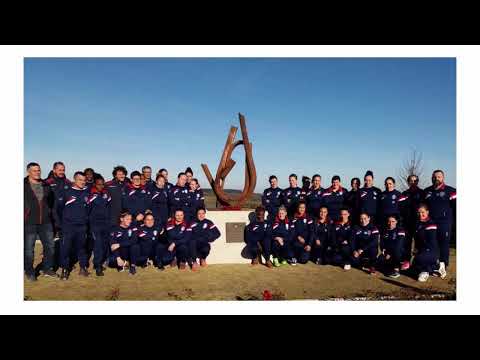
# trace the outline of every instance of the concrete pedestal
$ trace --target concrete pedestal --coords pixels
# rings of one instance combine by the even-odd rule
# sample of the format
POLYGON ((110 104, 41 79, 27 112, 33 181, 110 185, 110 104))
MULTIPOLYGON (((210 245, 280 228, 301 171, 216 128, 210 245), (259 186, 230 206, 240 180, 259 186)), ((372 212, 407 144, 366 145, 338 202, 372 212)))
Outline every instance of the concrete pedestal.
POLYGON ((249 217, 255 216, 253 210, 224 211, 220 210, 211 210, 206 213, 207 220, 208 218, 216 225, 222 235, 211 244, 211 252, 206 261, 211 264, 238 263, 250 263, 251 260, 247 257, 245 249, 246 245, 244 242, 227 243, 226 232, 226 223, 245 223, 246 226, 250 221, 249 217))

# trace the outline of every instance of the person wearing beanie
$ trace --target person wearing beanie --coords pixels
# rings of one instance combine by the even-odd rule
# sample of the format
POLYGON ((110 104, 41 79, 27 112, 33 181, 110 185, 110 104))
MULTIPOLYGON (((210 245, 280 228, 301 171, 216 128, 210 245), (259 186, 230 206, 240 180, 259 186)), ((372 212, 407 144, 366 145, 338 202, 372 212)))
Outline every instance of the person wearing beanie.
POLYGON ((322 202, 328 209, 330 218, 335 222, 339 219, 340 210, 344 205, 346 201, 348 195, 348 191, 342 187, 340 176, 336 175, 332 177, 331 186, 323 192, 322 197, 322 202))

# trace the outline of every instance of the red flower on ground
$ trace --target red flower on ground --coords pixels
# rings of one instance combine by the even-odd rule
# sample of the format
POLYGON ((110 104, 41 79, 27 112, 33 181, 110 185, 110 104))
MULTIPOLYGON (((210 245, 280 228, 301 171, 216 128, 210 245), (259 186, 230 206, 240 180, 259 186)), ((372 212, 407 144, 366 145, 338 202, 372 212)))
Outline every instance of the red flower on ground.
POLYGON ((263 295, 263 300, 272 300, 272 295, 270 291, 268 290, 264 290, 263 295))

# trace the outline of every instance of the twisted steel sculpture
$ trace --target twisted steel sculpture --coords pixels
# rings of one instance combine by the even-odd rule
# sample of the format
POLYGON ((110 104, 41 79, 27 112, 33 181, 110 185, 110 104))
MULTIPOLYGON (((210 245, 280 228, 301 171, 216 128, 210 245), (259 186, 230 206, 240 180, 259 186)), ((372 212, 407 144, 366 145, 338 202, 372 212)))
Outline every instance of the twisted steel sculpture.
POLYGON ((252 195, 256 185, 256 171, 253 159, 252 150, 252 145, 249 141, 246 126, 245 117, 239 113, 239 117, 242 139, 235 142, 235 139, 238 128, 231 126, 215 178, 213 178, 207 165, 201 164, 207 178, 217 198, 217 203, 221 204, 225 208, 240 208, 252 195), (236 196, 226 194, 224 190, 225 178, 237 163, 230 158, 234 150, 238 145, 243 145, 245 152, 245 181, 244 188, 240 195, 236 196))

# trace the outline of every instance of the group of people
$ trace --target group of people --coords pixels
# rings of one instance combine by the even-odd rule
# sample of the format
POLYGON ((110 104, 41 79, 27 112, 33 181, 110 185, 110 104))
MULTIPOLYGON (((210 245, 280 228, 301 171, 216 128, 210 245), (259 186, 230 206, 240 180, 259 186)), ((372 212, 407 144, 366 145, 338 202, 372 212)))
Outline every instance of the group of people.
MULTIPOLYGON (((65 164, 56 161, 46 181, 42 179, 40 164, 29 163, 24 181, 25 271, 27 279, 35 281, 39 272, 45 276, 58 277, 56 269, 61 268, 60 278, 66 281, 78 261, 81 276, 88 276, 91 254, 96 276, 103 276, 107 265, 135 276, 137 266, 154 265, 161 271, 168 265, 182 269, 189 267, 194 271, 207 265, 206 260, 210 252, 210 244, 220 236, 219 228, 206 217, 203 192, 190 167, 178 174, 175 186, 168 182, 168 171, 160 168, 153 181, 151 167, 145 165, 141 171, 133 171, 129 176, 124 166, 115 166, 112 180, 106 182, 102 176, 90 168, 75 172, 72 183, 65 177, 65 164), (37 271, 33 267, 35 242, 37 238, 43 243, 43 257, 37 271)), ((445 184, 443 171, 435 170, 432 176, 432 186, 423 190, 418 187, 418 176, 408 176, 409 189, 401 193, 395 189, 395 180, 389 176, 385 181, 385 192, 375 187, 373 174, 370 170, 365 174, 363 188, 358 178, 352 179, 350 191, 342 187, 340 176, 334 176, 328 189, 321 186, 321 176, 303 177, 303 187, 298 187, 296 174, 289 175, 289 188, 279 189, 277 176, 269 177, 270 187, 263 192, 262 205, 255 209, 255 218, 246 226, 245 241, 254 266, 265 260, 265 265, 269 268, 312 261, 317 264, 334 264, 349 270, 352 266, 364 268, 374 275, 379 268, 391 277, 400 277, 400 270, 407 270, 411 267, 417 272, 419 281, 426 281, 431 274, 446 277, 449 258, 449 244, 454 215, 456 190, 445 184)))
POLYGON ((256 209, 256 219, 246 227, 246 242, 252 257, 252 264, 258 264, 262 254, 265 259, 265 264, 269 267, 313 261, 317 264, 329 264, 341 266, 347 271, 353 266, 362 268, 374 275, 379 268, 388 276, 395 278, 400 277, 400 270, 412 269, 422 283, 432 274, 445 279, 449 262, 449 248, 456 203, 456 190, 444 182, 445 176, 443 170, 435 170, 432 175, 432 185, 424 189, 418 187, 419 179, 415 174, 407 177, 409 188, 402 193, 395 189, 395 178, 386 177, 384 191, 374 186, 374 177, 371 171, 366 171, 363 188, 358 178, 351 179, 351 191, 342 187, 340 176, 333 176, 329 188, 321 187, 321 176, 317 174, 310 179, 303 176, 303 186, 299 187, 296 173, 289 176, 289 188, 279 189, 277 177, 273 175, 269 177, 270 187, 263 192, 262 205, 256 209), (269 214, 265 220, 265 211, 269 214))

